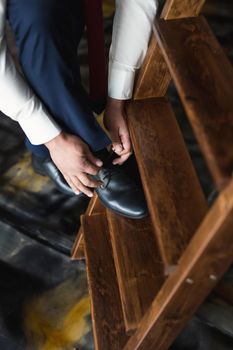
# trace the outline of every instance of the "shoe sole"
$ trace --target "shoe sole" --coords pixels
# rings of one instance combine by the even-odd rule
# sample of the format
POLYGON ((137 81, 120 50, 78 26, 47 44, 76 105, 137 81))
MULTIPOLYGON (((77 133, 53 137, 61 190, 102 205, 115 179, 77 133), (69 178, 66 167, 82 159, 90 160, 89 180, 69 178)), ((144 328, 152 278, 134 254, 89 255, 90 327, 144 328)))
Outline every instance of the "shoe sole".
POLYGON ((147 213, 136 217, 130 216, 127 215, 117 211, 113 210, 112 208, 105 204, 103 202, 98 194, 97 192, 97 194, 99 199, 105 208, 106 208, 112 212, 112 213, 117 214, 123 217, 130 219, 138 220, 141 219, 148 217, 149 213, 148 211, 147 213))

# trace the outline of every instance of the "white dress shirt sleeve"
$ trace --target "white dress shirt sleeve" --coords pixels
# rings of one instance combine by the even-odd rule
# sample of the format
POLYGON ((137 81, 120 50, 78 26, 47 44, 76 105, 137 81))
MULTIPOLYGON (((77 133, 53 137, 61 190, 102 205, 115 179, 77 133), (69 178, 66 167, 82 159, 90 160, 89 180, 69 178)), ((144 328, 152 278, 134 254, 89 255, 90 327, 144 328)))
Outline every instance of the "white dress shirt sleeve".
POLYGON ((156 0, 116 0, 116 9, 113 27, 112 45, 110 49, 109 62, 108 95, 113 98, 122 100, 129 99, 132 97, 133 88, 136 70, 140 68, 146 54, 152 29, 152 24, 156 16, 158 5, 156 0))
POLYGON ((60 127, 57 125, 48 113, 40 101, 33 93, 23 78, 17 70, 7 47, 5 32, 6 8, 6 0, 0 0, 0 110, 2 112, 16 121, 18 121, 31 143, 36 145, 45 143, 56 137, 61 131, 60 127))

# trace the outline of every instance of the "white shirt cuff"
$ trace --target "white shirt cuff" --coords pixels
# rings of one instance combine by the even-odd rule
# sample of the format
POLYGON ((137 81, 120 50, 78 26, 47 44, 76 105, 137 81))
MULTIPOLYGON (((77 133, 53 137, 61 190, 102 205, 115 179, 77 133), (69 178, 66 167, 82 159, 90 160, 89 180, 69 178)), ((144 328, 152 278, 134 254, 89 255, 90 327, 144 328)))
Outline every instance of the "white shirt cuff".
POLYGON ((124 100, 130 99, 132 98, 134 83, 135 75, 135 71, 129 69, 129 70, 117 67, 114 67, 114 63, 112 63, 111 68, 109 71, 108 88, 108 96, 115 99, 124 100))
MULTIPOLYGON (((18 121, 23 130, 31 143, 34 145, 38 145, 43 144, 50 141, 61 133, 62 129, 54 122, 52 118, 50 118, 43 108, 42 108, 38 110, 34 110, 33 114, 29 115, 31 116, 27 118, 19 118, 18 121)), ((23 112, 22 110, 21 113, 23 112)))

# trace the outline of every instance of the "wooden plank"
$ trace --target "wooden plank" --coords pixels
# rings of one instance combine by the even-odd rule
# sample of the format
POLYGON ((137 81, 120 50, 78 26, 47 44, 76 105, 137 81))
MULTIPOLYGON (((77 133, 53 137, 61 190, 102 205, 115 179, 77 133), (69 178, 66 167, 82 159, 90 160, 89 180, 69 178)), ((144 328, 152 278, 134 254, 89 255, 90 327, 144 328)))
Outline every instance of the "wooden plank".
POLYGON ((112 244, 114 258, 121 298, 126 331, 129 332, 136 329, 143 316, 148 309, 155 296, 158 292, 165 279, 163 271, 163 266, 155 240, 152 226, 149 218, 135 221, 134 220, 121 217, 107 210, 107 215, 108 219, 112 244))
POLYGON ((167 0, 165 3, 162 13, 161 18, 166 19, 177 19, 198 16, 205 2, 205 0, 167 0))
POLYGON ((232 263, 233 259, 233 180, 228 187, 222 192, 211 209, 187 248, 180 261, 177 269, 172 275, 168 277, 160 292, 153 302, 151 307, 141 322, 140 326, 124 348, 124 350, 167 350, 191 317, 209 293, 215 286, 232 263))
POLYGON ((78 232, 74 243, 72 248, 71 255, 71 259, 74 260, 81 260, 85 259, 85 251, 83 235, 83 230, 81 226, 78 232))
POLYGON ((147 98, 165 96, 166 92, 171 79, 170 73, 166 63, 160 49, 154 36, 152 36, 146 57, 141 68, 138 73, 138 76, 136 81, 135 86, 133 97, 136 100, 145 99, 147 98))
MULTIPOLYGON (((148 51, 146 57, 142 66, 139 72, 137 80, 135 87, 134 98, 137 99, 143 99, 147 98, 164 96, 166 92, 171 79, 170 74, 162 54, 156 40, 154 36, 152 36, 148 51)), ((168 19, 180 18, 197 16, 200 12, 206 0, 167 0, 161 14, 161 18, 168 19)))
POLYGON ((91 201, 90 202, 89 206, 88 206, 86 214, 90 216, 90 215, 99 213, 103 213, 105 212, 105 208, 104 207, 100 201, 95 191, 94 194, 94 195, 91 201))
MULTIPOLYGON (((72 248, 71 255, 71 259, 74 260, 80 260, 85 259, 85 251, 83 235, 83 230, 81 225, 80 228, 77 234, 77 236, 72 248)), ((90 201, 87 209, 86 212, 87 215, 91 215, 94 213, 101 213, 105 211, 105 209, 99 200, 97 195, 95 192, 94 195, 90 201)))
POLYGON ((216 39, 212 33, 206 21, 203 17, 178 20, 174 20, 168 21, 160 20, 156 26, 157 30, 157 38, 164 54, 171 73, 186 111, 209 167, 211 173, 215 181, 218 188, 221 190, 230 179, 233 169, 233 69, 216 39))
POLYGON ((156 235, 167 272, 171 271, 183 252, 207 211, 207 205, 195 171, 171 107, 166 97, 141 101, 132 101, 128 106, 127 112, 132 141, 148 205, 156 235))
POLYGON ((95 345, 95 350, 122 350, 128 338, 125 332, 124 323, 115 268, 112 253, 107 220, 105 214, 96 214, 89 216, 86 215, 82 217, 82 224, 84 232, 84 236, 86 251, 86 255, 88 282, 92 305, 92 313, 93 329, 95 345))

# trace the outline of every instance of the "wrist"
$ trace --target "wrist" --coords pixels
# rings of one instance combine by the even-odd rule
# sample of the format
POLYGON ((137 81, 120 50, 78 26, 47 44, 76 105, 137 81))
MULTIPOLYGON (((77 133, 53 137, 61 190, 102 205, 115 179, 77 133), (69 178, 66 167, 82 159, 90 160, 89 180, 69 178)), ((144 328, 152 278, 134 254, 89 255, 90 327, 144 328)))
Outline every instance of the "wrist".
POLYGON ((66 135, 62 130, 61 133, 54 138, 44 144, 48 149, 50 151, 57 147, 59 144, 63 143, 66 137, 66 135))
POLYGON ((107 108, 109 108, 113 109, 117 111, 122 111, 124 110, 125 102, 127 101, 123 100, 116 99, 109 97, 108 96, 107 104, 107 108))

